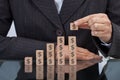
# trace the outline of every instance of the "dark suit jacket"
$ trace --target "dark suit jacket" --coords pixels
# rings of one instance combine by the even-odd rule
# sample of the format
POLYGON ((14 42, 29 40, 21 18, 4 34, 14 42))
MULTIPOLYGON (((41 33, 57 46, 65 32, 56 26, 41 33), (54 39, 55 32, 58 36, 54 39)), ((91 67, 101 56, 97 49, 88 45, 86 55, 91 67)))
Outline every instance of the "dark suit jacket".
MULTIPOLYGON (((54 3, 54 0, 0 0, 0 59, 22 59, 26 56, 35 56, 35 50, 37 49, 41 49, 46 50, 46 43, 56 43, 57 37, 58 36, 65 36, 66 41, 65 39, 66 44, 68 44, 68 36, 73 35, 77 37, 77 46, 79 46, 87 49, 97 54, 97 50, 99 49, 102 53, 115 57, 120 57, 120 49, 119 51, 120 45, 120 0, 64 0, 64 1, 60 14, 58 15, 56 7, 54 3), (105 47, 101 46, 100 43, 99 39, 95 37, 91 37, 90 30, 86 30, 80 29, 77 31, 70 31, 69 27, 70 22, 71 22, 86 16, 90 14, 94 14, 96 13, 106 13, 109 17, 112 22, 113 28, 112 44, 110 49, 109 50, 105 47), (7 34, 11 24, 12 20, 14 20, 17 34, 18 37, 6 37, 6 33, 7 34)), ((83 76, 80 76, 82 80, 86 80, 90 79, 92 80, 96 80, 96 76, 98 75, 97 70, 97 65, 95 69, 95 67, 89 69, 84 72, 80 74, 83 76)))

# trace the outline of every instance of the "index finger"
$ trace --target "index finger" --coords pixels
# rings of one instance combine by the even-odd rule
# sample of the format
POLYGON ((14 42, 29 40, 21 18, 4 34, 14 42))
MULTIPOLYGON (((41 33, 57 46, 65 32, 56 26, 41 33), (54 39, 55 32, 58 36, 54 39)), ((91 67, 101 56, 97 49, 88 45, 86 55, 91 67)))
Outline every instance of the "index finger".
POLYGON ((90 15, 88 16, 87 16, 83 18, 77 20, 73 23, 77 26, 80 26, 84 24, 84 23, 88 23, 89 19, 90 19, 90 15))

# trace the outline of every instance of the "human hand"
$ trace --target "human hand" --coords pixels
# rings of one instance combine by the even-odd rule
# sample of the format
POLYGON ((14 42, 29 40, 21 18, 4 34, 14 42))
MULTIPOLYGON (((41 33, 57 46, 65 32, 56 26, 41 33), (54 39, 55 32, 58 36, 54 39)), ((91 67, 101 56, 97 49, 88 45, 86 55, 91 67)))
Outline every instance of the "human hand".
MULTIPOLYGON (((80 47, 76 47, 76 56, 77 60, 102 60, 102 57, 91 52, 86 49, 80 47)), ((65 55, 65 59, 68 60, 69 58, 69 53, 70 55, 69 50, 67 45, 63 47, 63 52, 65 55)), ((56 54, 57 54, 57 48, 56 50, 56 54)), ((57 57, 58 56, 56 56, 56 57, 57 57)))
POLYGON ((100 39, 105 42, 106 42, 106 43, 110 41, 112 34, 112 27, 111 22, 106 14, 102 13, 98 13, 100 14, 93 14, 88 16, 75 21, 74 22, 75 26, 79 26, 77 27, 85 29, 90 29, 91 31, 92 36, 100 37, 98 38, 100 39))

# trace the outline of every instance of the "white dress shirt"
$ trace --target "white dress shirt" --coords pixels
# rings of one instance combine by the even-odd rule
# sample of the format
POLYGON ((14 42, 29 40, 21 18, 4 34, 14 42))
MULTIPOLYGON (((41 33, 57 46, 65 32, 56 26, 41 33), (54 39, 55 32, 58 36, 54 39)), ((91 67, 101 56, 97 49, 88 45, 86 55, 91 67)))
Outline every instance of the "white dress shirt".
POLYGON ((54 0, 55 2, 56 8, 57 6, 58 13, 59 15, 63 2, 63 0, 54 0))

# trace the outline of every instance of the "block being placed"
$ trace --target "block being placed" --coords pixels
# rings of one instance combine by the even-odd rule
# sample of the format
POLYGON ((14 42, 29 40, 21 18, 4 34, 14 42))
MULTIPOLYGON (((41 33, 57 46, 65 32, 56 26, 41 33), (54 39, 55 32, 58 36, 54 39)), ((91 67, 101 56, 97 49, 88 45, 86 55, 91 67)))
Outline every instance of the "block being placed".
POLYGON ((71 23, 70 24, 70 30, 78 30, 78 26, 76 26, 73 22, 71 23))

